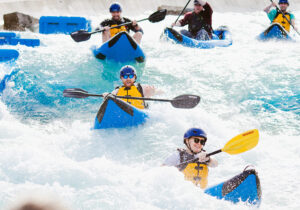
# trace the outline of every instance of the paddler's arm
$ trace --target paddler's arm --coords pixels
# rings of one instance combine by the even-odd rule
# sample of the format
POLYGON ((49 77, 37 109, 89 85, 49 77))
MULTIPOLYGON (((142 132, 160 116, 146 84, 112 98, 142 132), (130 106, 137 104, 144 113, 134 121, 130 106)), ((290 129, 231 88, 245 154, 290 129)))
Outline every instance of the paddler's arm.
POLYGON ((273 2, 263 10, 268 14, 269 13, 271 8, 274 7, 276 7, 276 3, 273 2))
POLYGON ((175 166, 175 167, 179 165, 180 163, 180 157, 178 152, 177 152, 175 153, 174 153, 166 159, 162 165, 163 166, 175 166))
POLYGON ((131 26, 132 24, 133 31, 136 32, 140 31, 143 29, 138 25, 136 20, 133 20, 131 26))
POLYGON ((172 22, 172 27, 177 26, 181 27, 187 25, 191 16, 192 12, 189 12, 185 14, 183 19, 180 20, 175 23, 177 24, 173 23, 172 22))
POLYGON ((154 86, 148 85, 141 85, 143 89, 144 97, 149 98, 147 97, 151 97, 155 95, 163 94, 164 92, 161 90, 156 89, 154 86))
POLYGON ((218 161, 216 159, 212 158, 211 157, 208 163, 208 166, 214 168, 212 167, 217 167, 218 165, 218 161))
POLYGON ((293 26, 295 31, 299 33, 298 28, 297 29, 294 17, 292 20, 291 18, 291 22, 293 26))

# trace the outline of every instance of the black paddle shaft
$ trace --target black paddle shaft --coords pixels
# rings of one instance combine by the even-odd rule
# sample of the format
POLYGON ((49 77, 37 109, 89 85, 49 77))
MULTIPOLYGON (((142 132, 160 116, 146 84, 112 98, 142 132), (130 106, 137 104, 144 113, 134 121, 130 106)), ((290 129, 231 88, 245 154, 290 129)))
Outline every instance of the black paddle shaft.
MULTIPOLYGON (((167 99, 162 99, 146 98, 136 97, 120 96, 112 95, 113 97, 126 99, 141 100, 155 101, 166 102, 170 102, 175 108, 179 108, 188 109, 193 108, 199 104, 201 98, 199 96, 195 95, 182 95, 178 96, 171 100, 167 99)), ((103 95, 95 94, 91 94, 84 90, 77 88, 69 88, 71 89, 66 89, 62 92, 64 97, 77 98, 86 98, 92 96, 99 97, 103 97, 103 95)))
MULTIPOLYGON (((150 15, 148 18, 145 18, 137 21, 135 22, 140 22, 148 20, 153 23, 158 22, 164 19, 167 13, 167 10, 165 9, 161 10, 159 10, 150 15)), ((131 22, 127 22, 110 28, 111 29, 118 28, 122 26, 128 25, 133 23, 132 20, 131 22)), ((91 34, 103 32, 106 30, 103 29, 98 31, 93 32, 89 33, 91 34)))
MULTIPOLYGON (((79 42, 85 41, 89 40, 92 34, 104 32, 105 30, 103 29, 101 30, 97 30, 93 32, 89 32, 84 30, 81 30, 71 33, 71 36, 74 41, 79 42)), ((163 10, 159 10, 150 15, 148 18, 145 18, 137 21, 137 22, 141 22, 147 20, 148 20, 153 23, 155 23, 164 20, 168 10, 164 9, 163 10)), ((110 28, 110 29, 119 28, 119 27, 127 25, 132 24, 132 20, 131 22, 127 22, 110 28)))
POLYGON ((185 12, 184 11, 190 2, 192 0, 189 0, 179 15, 176 20, 175 23, 176 24, 181 15, 185 12))
MULTIPOLYGON (((206 157, 210 157, 211 156, 222 152, 221 148, 220 150, 215 151, 210 153, 206 155, 206 157)), ((176 166, 179 166, 185 164, 187 164, 191 162, 195 161, 199 158, 194 158, 194 159, 181 163, 176 166)))

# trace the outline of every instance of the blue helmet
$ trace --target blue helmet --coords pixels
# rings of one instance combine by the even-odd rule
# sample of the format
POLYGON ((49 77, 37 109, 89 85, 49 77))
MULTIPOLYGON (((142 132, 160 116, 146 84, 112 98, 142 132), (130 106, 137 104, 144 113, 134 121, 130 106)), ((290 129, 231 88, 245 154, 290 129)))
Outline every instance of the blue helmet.
POLYGON ((120 4, 116 2, 116 3, 111 4, 111 5, 109 9, 110 12, 122 12, 122 9, 120 4))
POLYGON ((120 77, 122 77, 126 75, 132 75, 132 74, 136 76, 136 71, 134 67, 130 65, 125 65, 127 66, 122 67, 120 71, 120 77))
POLYGON ((289 6, 289 1, 287 0, 279 0, 278 4, 288 4, 289 6))
MULTIPOLYGON (((184 135, 184 139, 189 139, 189 138, 194 136, 195 137, 201 137, 205 138, 206 141, 207 139, 207 135, 202 129, 198 128, 190 128, 190 129, 186 131, 184 135)), ((185 141, 184 142, 185 144, 185 141)))

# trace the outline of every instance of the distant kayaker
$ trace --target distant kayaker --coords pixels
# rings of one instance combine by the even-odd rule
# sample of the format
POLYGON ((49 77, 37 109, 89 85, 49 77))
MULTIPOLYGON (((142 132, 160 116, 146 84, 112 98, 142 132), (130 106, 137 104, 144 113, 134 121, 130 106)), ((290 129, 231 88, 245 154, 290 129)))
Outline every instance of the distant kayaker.
POLYGON ((272 2, 269 6, 264 9, 264 10, 267 14, 269 19, 270 19, 271 23, 279 23, 283 28, 289 32, 290 32, 290 30, 291 24, 290 26, 289 21, 291 22, 297 32, 298 30, 295 24, 295 16, 291 13, 287 12, 287 8, 289 7, 289 1, 287 0, 279 0, 278 4, 279 4, 280 9, 285 15, 288 19, 289 20, 288 22, 284 16, 283 16, 281 12, 276 9, 273 9, 271 10, 272 7, 276 7, 276 3, 272 2))
POLYGON ((102 35, 102 41, 105 42, 107 41, 118 33, 124 31, 130 32, 131 30, 136 33, 133 36, 133 37, 137 43, 140 43, 143 35, 143 31, 141 27, 139 26, 135 20, 132 21, 129 19, 121 16, 122 10, 122 6, 118 3, 114 3, 110 6, 109 10, 112 16, 112 18, 111 19, 107 19, 100 23, 100 26, 105 30, 102 35), (127 25, 112 29, 110 28, 121 24, 131 22, 133 23, 127 25))
POLYGON ((177 22, 172 24, 173 28, 175 26, 183 26, 188 25, 188 30, 180 30, 181 34, 198 40, 208 40, 212 38, 212 17, 213 11, 211 7, 206 1, 200 0, 194 0, 194 11, 186 13, 184 16, 184 18, 177 22))
POLYGON ((218 162, 214 159, 206 156, 207 154, 203 148, 207 140, 207 135, 202 129, 198 128, 192 128, 188 130, 184 135, 184 139, 183 141, 185 145, 185 149, 178 149, 174 154, 167 158, 163 164, 165 166, 174 166, 178 168, 185 175, 185 179, 191 181, 196 185, 203 189, 207 187, 208 179, 208 167, 218 167, 218 162))
MULTIPOLYGON (((122 67, 120 71, 120 78, 122 81, 123 85, 116 88, 111 94, 119 96, 141 97, 150 97, 156 94, 159 94, 163 92, 161 91, 156 90, 154 86, 148 85, 142 85, 139 83, 135 84, 137 77, 135 68, 132 66, 128 65, 123 67, 122 67)), ((147 108, 147 105, 144 100, 123 99, 121 99, 129 103, 137 108, 142 109, 147 108)), ((105 97, 110 93, 103 93, 104 97, 105 97)))

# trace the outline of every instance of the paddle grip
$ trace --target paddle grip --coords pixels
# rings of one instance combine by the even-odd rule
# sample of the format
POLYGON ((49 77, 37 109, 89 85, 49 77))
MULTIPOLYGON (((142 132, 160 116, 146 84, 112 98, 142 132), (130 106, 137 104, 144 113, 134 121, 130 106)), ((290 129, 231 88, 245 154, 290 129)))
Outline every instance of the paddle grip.
POLYGON ((222 152, 221 148, 220 150, 215 151, 206 155, 206 157, 210 157, 211 156, 222 152))

